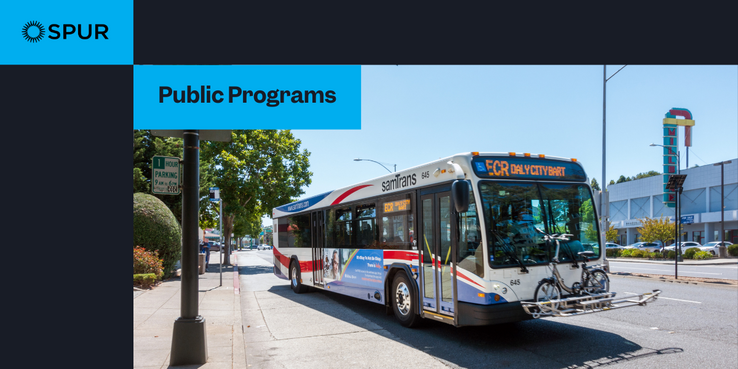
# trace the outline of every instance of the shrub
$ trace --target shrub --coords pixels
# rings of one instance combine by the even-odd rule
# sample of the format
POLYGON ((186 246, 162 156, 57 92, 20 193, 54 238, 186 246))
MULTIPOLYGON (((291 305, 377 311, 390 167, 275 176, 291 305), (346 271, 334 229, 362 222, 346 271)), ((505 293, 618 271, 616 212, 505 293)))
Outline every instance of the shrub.
POLYGON ((133 274, 146 274, 150 273, 155 275, 157 278, 161 278, 163 274, 163 260, 158 258, 158 251, 151 252, 139 246, 134 246, 133 269, 133 274))
POLYGON ((696 253, 701 251, 700 249, 695 247, 690 247, 692 248, 688 248, 684 253, 684 258, 687 259, 694 259, 694 256, 696 253))
POLYGON ((646 252, 643 251, 645 250, 638 250, 636 249, 632 251, 631 254, 632 257, 642 257, 646 256, 646 252))
POLYGON ((133 277, 134 282, 134 286, 139 286, 143 288, 148 288, 152 286, 156 283, 157 279, 156 275, 152 273, 148 273, 146 274, 134 274, 133 277))
POLYGON ((738 244, 732 244, 734 245, 729 245, 727 250, 729 255, 734 256, 738 256, 738 244))
POLYGON ((712 258, 713 256, 710 252, 704 251, 699 251, 694 254, 694 259, 703 260, 712 258))
POLYGON ((632 249, 623 249, 620 255, 623 257, 631 257, 634 250, 632 249))
POLYGON ((622 250, 614 249, 607 249, 606 252, 606 256, 615 258, 619 256, 620 256, 622 250))
POLYGON ((667 258, 670 259, 675 259, 676 257, 676 252, 672 250, 673 251, 668 251, 667 254, 667 258))
POLYGON ((657 251, 658 252, 655 252, 649 253, 649 258, 662 258, 663 256, 663 254, 662 253, 657 251))
POLYGON ((169 208, 160 200, 154 196, 142 193, 134 193, 134 211, 133 218, 134 244, 142 247, 150 251, 158 250, 160 256, 163 261, 163 271, 165 275, 169 275, 173 270, 176 263, 181 258, 181 227, 169 208))

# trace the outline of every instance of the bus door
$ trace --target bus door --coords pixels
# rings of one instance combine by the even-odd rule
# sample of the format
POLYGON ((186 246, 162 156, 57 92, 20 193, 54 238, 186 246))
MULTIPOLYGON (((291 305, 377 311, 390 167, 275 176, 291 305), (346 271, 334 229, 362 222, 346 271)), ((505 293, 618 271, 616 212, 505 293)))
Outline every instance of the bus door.
POLYGON ((422 250, 421 254, 422 260, 420 264, 422 280, 421 285, 422 304, 424 312, 454 316, 454 293, 453 288, 455 284, 452 268, 455 257, 455 242, 452 242, 456 226, 453 220, 453 207, 450 186, 445 186, 440 188, 430 189, 421 191, 420 209, 419 213, 420 217, 419 223, 421 239, 417 240, 422 250))
POLYGON ((324 224, 323 211, 315 211, 311 213, 311 225, 312 259, 312 265, 313 285, 322 286, 324 285, 323 276, 324 261, 323 260, 324 230, 324 224))

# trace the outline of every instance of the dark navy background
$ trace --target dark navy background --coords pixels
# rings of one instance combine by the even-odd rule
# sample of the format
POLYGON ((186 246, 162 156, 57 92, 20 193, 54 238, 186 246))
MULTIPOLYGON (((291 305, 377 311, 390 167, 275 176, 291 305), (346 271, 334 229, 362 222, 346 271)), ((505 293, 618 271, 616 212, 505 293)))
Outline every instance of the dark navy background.
MULTIPOLYGON (((44 362, 77 367, 132 368, 132 314, 130 270, 132 181, 133 67, 129 65, 1 66, 0 71, 0 119, 5 129, 3 140, 6 237, 6 286, 17 296, 6 316, 15 335, 6 348, 11 352, 31 352, 36 367, 44 362)), ((464 3, 336 2, 188 2, 159 0, 134 2, 134 64, 634 64, 737 63, 733 50, 732 12, 712 8, 703 10, 691 3, 689 8, 634 8, 628 4, 587 4, 588 8, 551 3, 543 5, 526 3, 518 9, 496 3, 480 7, 464 3)))

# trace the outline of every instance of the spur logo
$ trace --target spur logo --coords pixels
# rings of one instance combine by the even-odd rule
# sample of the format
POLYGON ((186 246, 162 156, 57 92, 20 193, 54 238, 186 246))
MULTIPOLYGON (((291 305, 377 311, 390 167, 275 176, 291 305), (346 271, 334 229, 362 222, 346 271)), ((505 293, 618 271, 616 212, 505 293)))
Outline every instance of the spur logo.
MULTIPOLYGON (((65 40, 73 38, 78 38, 83 40, 96 39, 94 40, 103 39, 108 40, 107 32, 110 30, 106 24, 51 24, 48 29, 49 34, 48 38, 52 40, 65 40)), ((39 21, 28 21, 22 28, 22 35, 25 40, 31 43, 35 43, 41 41, 44 37, 46 33, 46 29, 39 21)))
POLYGON ((29 42, 34 43, 39 41, 43 38, 45 34, 45 30, 44 26, 40 23, 36 21, 30 21, 25 24, 22 29, 22 36, 29 42))

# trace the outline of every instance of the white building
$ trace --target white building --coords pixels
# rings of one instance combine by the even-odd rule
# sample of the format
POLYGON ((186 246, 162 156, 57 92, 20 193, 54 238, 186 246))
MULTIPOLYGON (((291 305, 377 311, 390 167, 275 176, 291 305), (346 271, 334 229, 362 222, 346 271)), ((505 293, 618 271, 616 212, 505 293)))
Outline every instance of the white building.
MULTIPOLYGON (((709 164, 703 166, 681 170, 681 174, 687 174, 680 200, 681 213, 684 224, 682 241, 694 241, 702 243, 720 239, 721 219, 720 213, 721 199, 721 167, 709 164)), ((640 236, 637 229, 642 223, 637 219, 667 217, 673 221, 675 213, 674 209, 663 205, 663 177, 662 175, 607 186, 609 194, 609 220, 618 232, 618 244, 629 245, 639 240, 640 236)), ((724 164, 724 218, 725 240, 738 244, 738 159, 732 159, 731 164, 724 164)))

